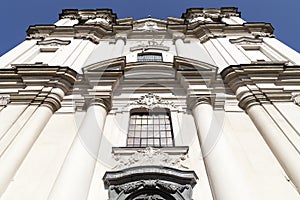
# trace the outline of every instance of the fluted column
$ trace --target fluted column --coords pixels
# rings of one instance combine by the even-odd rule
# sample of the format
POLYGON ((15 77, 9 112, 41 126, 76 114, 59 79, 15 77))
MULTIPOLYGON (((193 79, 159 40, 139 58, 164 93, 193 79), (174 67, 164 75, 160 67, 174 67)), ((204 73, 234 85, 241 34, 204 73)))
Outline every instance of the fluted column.
POLYGON ((239 100, 239 106, 245 110, 264 139, 275 156, 299 192, 300 192, 300 155, 296 148, 290 143, 288 139, 284 134, 284 133, 278 126, 264 108, 261 104, 258 97, 253 94, 247 86, 241 86, 236 89, 236 94, 239 100))
POLYGON ((37 107, 36 111, 33 114, 29 119, 24 126, 19 132, 17 136, 3 154, 0 159, 0 197, 7 187, 23 161, 33 145, 52 115, 60 106, 60 102, 64 95, 64 91, 58 88, 50 90, 46 97, 42 95, 39 100, 43 99, 42 104, 40 105, 30 105, 33 107, 37 107))
POLYGON ((80 200, 87 199, 89 190, 93 175, 103 131, 104 126, 106 118, 107 112, 110 106, 108 101, 101 99, 94 99, 90 104, 88 108, 85 116, 83 121, 73 142, 70 150, 65 160, 49 196, 49 199, 58 200, 67 200, 65 199, 80 200))
POLYGON ((236 157, 234 150, 230 145, 230 143, 223 132, 222 128, 222 124, 219 123, 214 113, 210 98, 202 97, 197 98, 190 98, 190 107, 192 111, 197 129, 198 136, 204 161, 208 174, 213 194, 216 200, 251 199, 257 199, 252 191, 253 187, 248 179, 243 161, 236 157))

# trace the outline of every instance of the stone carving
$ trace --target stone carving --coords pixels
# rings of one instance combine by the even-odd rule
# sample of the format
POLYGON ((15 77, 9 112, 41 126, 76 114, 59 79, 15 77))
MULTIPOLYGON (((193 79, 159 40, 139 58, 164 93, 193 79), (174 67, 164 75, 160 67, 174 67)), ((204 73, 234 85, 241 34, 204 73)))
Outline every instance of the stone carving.
POLYGON ((153 38, 152 39, 147 41, 148 44, 140 44, 136 46, 131 47, 130 50, 131 52, 139 50, 145 51, 151 49, 166 51, 169 51, 169 47, 164 45, 163 42, 164 44, 164 36, 163 38, 162 36, 161 41, 159 41, 153 38))
POLYGON ((165 200, 165 198, 164 198, 159 195, 145 194, 141 194, 143 195, 139 195, 139 196, 134 198, 133 200, 165 200))
POLYGON ((171 102, 164 100, 160 97, 157 95, 152 94, 154 93, 149 93, 141 97, 137 100, 132 103, 128 104, 131 105, 139 105, 141 107, 146 108, 151 110, 155 108, 163 107, 176 108, 176 106, 171 102))
POLYGON ((10 96, 8 95, 1 95, 0 98, 0 106, 6 106, 10 101, 10 96))
POLYGON ((159 189, 167 192, 173 194, 177 192, 183 193, 182 192, 185 190, 189 190, 191 186, 185 185, 173 184, 161 181, 162 180, 140 180, 142 181, 138 181, 121 185, 117 185, 113 186, 110 187, 111 190, 115 190, 118 193, 122 193, 126 194, 131 193, 138 190, 143 189, 159 189))
POLYGON ((147 148, 139 150, 128 158, 129 157, 125 158, 126 157, 118 155, 114 155, 114 158, 118 163, 114 169, 122 169, 126 168, 131 167, 146 165, 159 165, 172 167, 179 168, 183 168, 187 169, 188 167, 184 166, 182 162, 188 157, 185 155, 170 155, 160 151, 162 150, 150 147, 147 147, 147 148))
POLYGON ((138 30, 148 32, 155 32, 159 30, 164 30, 164 28, 158 27, 156 22, 149 20, 145 22, 143 27, 137 27, 136 30, 138 30))
POLYGON ((296 105, 300 106, 300 93, 298 92, 294 92, 291 94, 291 96, 292 94, 291 99, 296 105))
POLYGON ((258 32, 252 32, 252 35, 256 37, 256 38, 261 37, 267 37, 271 38, 275 37, 275 35, 270 33, 258 32))

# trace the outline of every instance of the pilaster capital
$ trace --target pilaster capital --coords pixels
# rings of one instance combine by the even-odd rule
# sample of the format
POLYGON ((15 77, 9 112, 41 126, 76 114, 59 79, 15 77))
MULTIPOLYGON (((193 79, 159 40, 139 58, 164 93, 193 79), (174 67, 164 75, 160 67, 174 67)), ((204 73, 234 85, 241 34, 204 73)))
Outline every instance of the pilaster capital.
POLYGON ((184 41, 185 37, 185 34, 184 34, 180 32, 175 32, 172 34, 173 44, 175 44, 176 40, 180 40, 184 41))
POLYGON ((189 95, 187 99, 187 104, 188 108, 192 110, 193 109, 198 105, 202 104, 206 104, 213 105, 215 99, 215 95, 213 94, 203 94, 199 95, 189 95))
POLYGON ((127 41, 127 34, 116 34, 115 38, 115 42, 119 41, 117 40, 122 40, 124 43, 125 45, 127 41))
POLYGON ((93 106, 99 106, 103 107, 108 113, 110 110, 112 105, 111 100, 111 98, 107 96, 108 97, 101 97, 95 96, 95 97, 88 99, 87 107, 88 105, 88 107, 93 106))

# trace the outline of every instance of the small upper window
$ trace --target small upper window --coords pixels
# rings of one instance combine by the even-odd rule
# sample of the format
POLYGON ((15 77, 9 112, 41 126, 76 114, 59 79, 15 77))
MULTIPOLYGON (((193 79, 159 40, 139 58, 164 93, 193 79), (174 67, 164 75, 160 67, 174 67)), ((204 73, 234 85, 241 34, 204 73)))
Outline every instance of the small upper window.
POLYGON ((242 46, 242 47, 245 51, 246 56, 252 61, 271 61, 271 60, 264 50, 264 49, 259 46, 242 46))
POLYGON ((162 54, 160 53, 139 53, 137 57, 137 61, 140 62, 161 62, 163 61, 162 54))

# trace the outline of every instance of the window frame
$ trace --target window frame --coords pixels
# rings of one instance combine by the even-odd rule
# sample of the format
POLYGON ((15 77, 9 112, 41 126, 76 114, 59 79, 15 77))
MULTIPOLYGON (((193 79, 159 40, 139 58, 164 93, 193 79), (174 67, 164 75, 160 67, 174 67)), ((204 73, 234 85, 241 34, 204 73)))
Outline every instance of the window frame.
POLYGON ((128 125, 128 129, 126 143, 126 147, 136 147, 140 148, 149 147, 154 147, 158 148, 165 147, 173 147, 175 146, 173 126, 172 123, 171 114, 168 109, 156 109, 152 110, 144 109, 135 109, 130 112, 128 125))
POLYGON ((138 53, 137 56, 137 62, 163 62, 163 57, 162 53, 154 52, 141 52, 143 53, 138 53), (142 59, 143 56, 152 56, 155 58, 151 59, 149 58, 147 58, 149 59, 145 58, 142 59), (157 59, 158 57, 158 55, 160 59, 157 59), (156 58, 154 56, 157 56, 157 58, 156 58))

